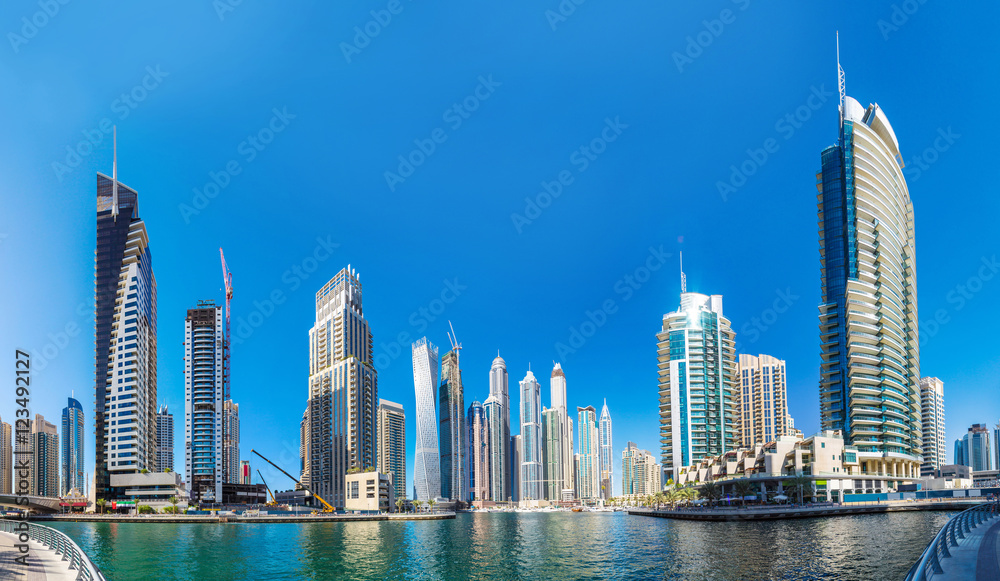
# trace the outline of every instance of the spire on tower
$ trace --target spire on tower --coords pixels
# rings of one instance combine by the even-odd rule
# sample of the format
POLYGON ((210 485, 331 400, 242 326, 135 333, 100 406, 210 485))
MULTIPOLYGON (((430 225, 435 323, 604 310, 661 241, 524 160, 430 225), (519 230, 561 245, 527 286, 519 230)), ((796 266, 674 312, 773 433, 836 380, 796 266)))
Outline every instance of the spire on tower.
POLYGON ((841 118, 841 122, 843 122, 844 114, 844 105, 846 94, 846 77, 845 72, 840 63, 839 50, 839 30, 836 34, 837 56, 838 77, 839 99, 839 109, 841 118))
POLYGON ((681 250, 680 255, 680 268, 681 288, 681 292, 683 293, 687 292, 686 281, 686 277, 683 270, 683 254, 681 250))
POLYGON ((117 167, 117 149, 116 126, 113 126, 113 169, 112 208, 112 216, 115 222, 119 213, 117 167))

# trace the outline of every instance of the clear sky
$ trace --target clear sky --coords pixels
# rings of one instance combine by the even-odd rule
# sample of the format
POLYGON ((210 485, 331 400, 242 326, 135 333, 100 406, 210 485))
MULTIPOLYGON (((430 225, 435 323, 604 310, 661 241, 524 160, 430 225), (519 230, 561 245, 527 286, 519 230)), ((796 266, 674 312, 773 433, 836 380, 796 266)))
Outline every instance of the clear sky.
MULTIPOLYGON (((806 435, 818 430, 818 306, 820 289, 815 180, 822 149, 835 141, 837 128, 835 31, 839 30, 848 95, 883 107, 899 138, 915 207, 922 372, 945 380, 948 442, 975 422, 997 422, 1000 358, 994 325, 1000 314, 999 234, 995 156, 999 62, 993 26, 1000 8, 995 2, 773 2, 716 0, 702 3, 627 2, 523 3, 372 1, 282 3, 174 0, 135 3, 69 2, 49 17, 34 0, 18 0, 0 7, 0 109, 4 121, 0 144, 0 347, 13 378, 13 352, 19 346, 35 353, 32 411, 56 422, 72 391, 87 413, 87 461, 93 471, 95 173, 112 170, 111 122, 118 126, 120 181, 137 190, 150 237, 159 297, 158 398, 177 413, 176 469, 183 470, 183 319, 199 299, 223 300, 218 248, 223 247, 234 276, 234 333, 255 321, 232 351, 233 397, 241 406, 243 458, 253 447, 297 470, 300 420, 307 395, 308 331, 314 320, 314 293, 348 263, 360 272, 379 370, 379 397, 403 403, 408 415, 408 469, 412 474, 415 431, 410 342, 424 335, 446 351, 448 319, 461 340, 466 404, 488 397, 488 369, 498 350, 509 364, 512 395, 529 366, 543 382, 542 402, 549 403, 548 377, 555 359, 566 371, 570 407, 609 404, 617 458, 628 440, 659 454, 655 335, 663 314, 679 307, 678 251, 683 249, 689 290, 724 295, 725 315, 734 322, 741 352, 770 354, 788 361, 790 413, 806 435), (595 331, 581 343, 572 333, 595 331)), ((9 388, 0 399, 0 418, 13 418, 14 396, 9 388)), ((276 488, 291 485, 272 471, 276 488)))

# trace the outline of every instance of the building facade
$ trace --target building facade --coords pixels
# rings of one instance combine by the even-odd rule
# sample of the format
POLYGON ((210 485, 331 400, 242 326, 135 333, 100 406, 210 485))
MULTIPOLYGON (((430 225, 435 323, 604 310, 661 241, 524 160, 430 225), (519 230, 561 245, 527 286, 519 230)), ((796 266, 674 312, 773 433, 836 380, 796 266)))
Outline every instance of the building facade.
POLYGON ((220 503, 222 498, 222 485, 224 481, 223 434, 224 411, 223 370, 224 316, 222 307, 210 301, 200 301, 197 307, 188 310, 185 322, 184 366, 185 384, 185 476, 191 499, 200 503, 220 503))
MULTIPOLYGON (((523 439, 520 434, 511 437, 509 446, 510 448, 509 454, 513 465, 521 467, 523 459, 523 439)), ((511 471, 510 480, 511 493, 510 498, 512 502, 519 502, 521 499, 521 491, 523 487, 523 470, 519 469, 515 471, 511 471)))
POLYGON ((345 474, 352 469, 366 469, 375 465, 377 460, 377 415, 378 401, 377 374, 373 361, 373 339, 369 324, 363 313, 361 284, 358 273, 348 265, 317 291, 315 324, 310 330, 308 421, 308 460, 304 469, 303 482, 317 494, 339 509, 345 506, 345 474))
POLYGON ((675 473, 681 467, 709 456, 722 454, 737 447, 739 442, 739 389, 736 373, 735 334, 728 319, 723 316, 722 297, 682 291, 680 309, 663 316, 662 331, 657 334, 660 411, 661 460, 664 471, 675 473))
POLYGON ((862 472, 877 474, 898 473, 917 478, 923 455, 922 449, 914 213, 903 171, 899 144, 885 113, 876 103, 865 107, 841 91, 838 142, 822 151, 822 170, 817 174, 819 238, 822 288, 819 321, 821 352, 820 383, 820 418, 822 430, 840 430, 848 444, 857 446, 862 472))
POLYGON ((741 446, 748 448, 758 443, 763 444, 774 440, 779 436, 792 434, 794 423, 788 414, 787 403, 787 381, 785 361, 763 354, 755 356, 740 353, 737 368, 737 376, 740 386, 740 426, 741 446))
POLYGON ((13 488, 12 479, 13 475, 13 457, 12 438, 13 434, 11 424, 0 421, 0 494, 13 494, 13 488))
POLYGON ((613 495, 613 487, 612 485, 613 473, 612 421, 605 398, 599 422, 600 468, 600 485, 601 497, 606 500, 610 499, 613 495))
MULTIPOLYGON (((560 448, 558 465, 553 467, 552 478, 556 480, 554 484, 558 493, 557 499, 566 496, 565 491, 574 491, 575 469, 573 459, 574 452, 573 421, 569 410, 567 396, 567 380, 560 363, 555 363, 550 379, 551 397, 551 409, 556 410, 560 421, 558 440, 560 448)), ((551 433, 555 434, 554 426, 551 433)))
POLYGON ((432 499, 436 500, 442 497, 437 413, 435 406, 437 400, 435 391, 438 384, 438 349, 424 337, 412 344, 412 357, 416 405, 417 437, 415 453, 415 500, 427 501, 432 499))
POLYGON ((622 453, 622 495, 645 495, 654 494, 662 490, 661 478, 662 474, 661 466, 657 463, 654 455, 645 450, 640 450, 634 442, 628 442, 627 447, 622 453))
POLYGON ((491 364, 489 379, 490 395, 484 403, 484 409, 487 417, 489 436, 489 499, 495 502, 505 502, 512 499, 512 474, 519 474, 519 467, 517 472, 512 472, 513 460, 511 456, 510 407, 508 376, 505 362, 498 354, 491 364))
POLYGON ((173 415, 169 413, 168 407, 165 403, 157 411, 156 419, 157 433, 157 452, 154 472, 166 472, 173 469, 174 465, 174 420, 173 415))
POLYGON ((379 438, 377 471, 391 477, 395 496, 391 501, 406 500, 406 428, 405 413, 402 405, 388 400, 379 399, 378 432, 379 438))
POLYGON ((468 451, 467 456, 469 464, 469 502, 489 500, 490 479, 489 474, 489 434, 487 416, 483 404, 475 400, 469 407, 466 422, 468 429, 468 451))
POLYGON ((65 496, 74 488, 81 493, 86 492, 84 454, 84 433, 85 425, 82 404, 71 397, 66 408, 62 412, 62 474, 60 495, 65 496))
POLYGON ((542 410, 542 449, 544 498, 551 501, 561 500, 564 487, 563 470, 563 455, 562 444, 565 439, 562 434, 563 428, 563 421, 558 409, 551 408, 542 410))
POLYGON ((600 450, 597 412, 593 406, 577 407, 578 439, 576 484, 577 488, 577 498, 583 502, 596 501, 600 496, 600 450))
POLYGON ((441 360, 440 411, 440 457, 442 497, 457 501, 468 501, 466 473, 466 435, 464 398, 458 350, 453 350, 446 353, 441 360))
POLYGON ((935 377, 925 377, 920 379, 921 403, 921 415, 923 463, 921 467, 921 476, 929 475, 946 463, 945 410, 943 392, 943 381, 935 377))
POLYGON ((521 484, 519 497, 521 501, 541 500, 545 499, 542 459, 541 398, 540 384, 529 369, 525 377, 520 383, 520 416, 521 428, 520 432, 522 453, 521 462, 521 484))
POLYGON ((240 475, 239 465, 240 461, 240 434, 239 405, 230 399, 223 402, 223 445, 222 449, 223 463, 223 472, 222 477, 224 483, 238 483, 240 475))
POLYGON ((990 439, 990 431, 985 424, 973 424, 961 440, 961 452, 962 458, 960 463, 956 453, 956 462, 970 467, 973 472, 994 470, 992 449, 990 439))
POLYGON ((32 424, 31 442, 32 474, 32 494, 37 496, 56 497, 60 495, 59 437, 57 427, 44 419, 42 415, 37 415, 32 424))
POLYGON ((111 500, 124 498, 123 491, 111 485, 111 474, 128 474, 155 468, 156 440, 155 418, 157 395, 157 292, 146 226, 138 213, 138 195, 134 190, 98 172, 97 181, 95 276, 95 497, 111 500))
POLYGON ((395 493, 393 489, 391 478, 387 475, 376 471, 349 473, 345 478, 345 510, 350 511, 383 512, 389 512, 395 501, 395 493))
POLYGON ((250 461, 248 460, 241 460, 239 463, 239 475, 238 484, 243 485, 252 485, 252 475, 250 461))

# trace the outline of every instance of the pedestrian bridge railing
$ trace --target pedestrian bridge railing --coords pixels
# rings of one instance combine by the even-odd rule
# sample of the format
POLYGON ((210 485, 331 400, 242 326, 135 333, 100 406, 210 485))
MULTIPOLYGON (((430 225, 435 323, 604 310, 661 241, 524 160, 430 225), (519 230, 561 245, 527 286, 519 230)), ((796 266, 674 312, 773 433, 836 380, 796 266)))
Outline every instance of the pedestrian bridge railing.
POLYGON ((77 571, 77 581, 106 581, 104 576, 83 550, 67 535, 53 528, 21 520, 10 520, 2 519, 0 523, 0 531, 17 536, 21 544, 29 540, 38 542, 57 555, 61 555, 64 562, 68 562, 68 569, 77 571))
POLYGON ((942 565, 942 559, 951 557, 950 547, 958 547, 960 541, 965 539, 978 526, 1000 515, 1000 505, 996 502, 989 502, 968 509, 952 517, 940 531, 927 547, 917 562, 911 569, 905 579, 907 581, 924 581, 944 572, 942 565))

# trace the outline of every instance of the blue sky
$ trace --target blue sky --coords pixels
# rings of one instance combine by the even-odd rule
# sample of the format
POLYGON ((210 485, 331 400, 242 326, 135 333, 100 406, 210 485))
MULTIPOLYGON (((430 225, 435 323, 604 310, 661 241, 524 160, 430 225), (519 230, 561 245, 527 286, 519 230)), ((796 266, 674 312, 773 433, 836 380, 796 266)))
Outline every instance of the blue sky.
MULTIPOLYGON (((553 359, 562 361, 571 407, 609 403, 618 455, 628 440, 659 453, 655 338, 663 314, 679 306, 678 250, 683 250, 689 290, 723 296, 742 352, 771 354, 788 361, 790 412, 803 433, 818 430, 818 262, 815 185, 821 150, 837 138, 835 31, 839 30, 849 96, 882 105, 899 138, 915 206, 922 373, 944 379, 949 441, 975 422, 996 423, 1000 360, 992 324, 1000 315, 1000 277, 990 267, 1000 246, 996 179, 990 178, 998 117, 995 101, 1000 64, 991 28, 1000 10, 996 3, 793 2, 617 3, 558 3, 410 2, 297 2, 294 6, 222 1, 73 2, 43 11, 45 3, 17 0, 0 8, 3 134, 0 138, 0 269, 0 353, 26 347, 36 354, 32 411, 55 421, 72 390, 87 411, 87 462, 93 463, 93 280, 95 172, 112 172, 111 122, 119 126, 119 179, 137 190, 150 237, 159 295, 159 400, 176 409, 180 435, 183 404, 182 334, 185 311, 202 299, 223 299, 218 249, 222 245, 234 275, 234 332, 240 320, 261 322, 233 351, 233 396, 241 404, 243 457, 253 446, 293 469, 298 462, 298 430, 307 392, 307 347, 316 290, 348 263, 362 273, 365 313, 375 333, 380 397, 402 403, 408 412, 409 471, 415 431, 409 342, 425 334, 445 351, 448 319, 461 340, 466 403, 487 397, 489 365, 498 348, 508 364, 513 388, 530 366, 543 381, 544 403, 553 359), (588 312, 603 323, 573 353, 558 348, 588 321, 588 312)), ((0 397, 0 418, 13 418, 14 395, 0 397)), ((176 468, 183 470, 183 438, 177 437, 176 468)))

